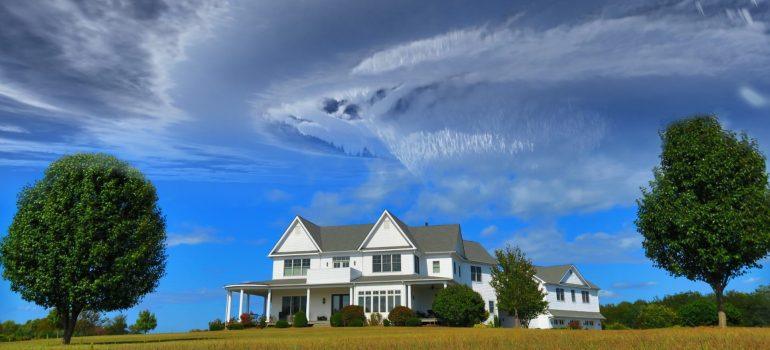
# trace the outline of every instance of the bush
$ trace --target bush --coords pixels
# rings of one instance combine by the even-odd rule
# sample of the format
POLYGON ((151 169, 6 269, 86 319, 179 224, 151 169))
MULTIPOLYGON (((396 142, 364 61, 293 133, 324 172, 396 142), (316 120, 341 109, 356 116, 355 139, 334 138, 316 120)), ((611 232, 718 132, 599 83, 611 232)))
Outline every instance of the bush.
POLYGON ((341 327, 343 326, 342 321, 342 314, 339 312, 333 313, 330 319, 330 325, 333 327, 341 327))
POLYGON ((280 320, 276 322, 275 327, 278 328, 287 328, 289 327, 289 323, 285 320, 280 320))
POLYGON ((383 326, 386 327, 390 327, 391 325, 391 324, 390 320, 386 319, 384 320, 383 321, 383 326))
POLYGON ((346 325, 349 327, 362 327, 364 326, 364 322, 362 319, 356 318, 354 319, 353 319, 346 325))
POLYGON ((498 316, 499 315, 495 315, 493 319, 493 327, 495 328, 499 328, 500 326, 500 320, 498 316))
POLYGON ((208 323, 209 329, 211 331, 216 331, 223 330, 225 329, 225 325, 224 322, 219 319, 216 319, 208 323))
POLYGON ((677 323, 678 317, 674 311, 667 307, 655 304, 650 304, 641 308, 637 321, 638 327, 642 329, 659 328, 665 328, 670 327, 677 323))
POLYGON ((414 317, 410 317, 412 318, 407 319, 405 323, 405 326, 410 327, 417 327, 421 326, 422 323, 420 318, 414 317))
POLYGON ((382 316, 380 313, 376 312, 375 312, 370 315, 369 324, 371 326, 377 326, 381 325, 382 321, 382 316))
POLYGON ((567 325, 566 327, 567 329, 578 330, 582 329, 582 327, 580 323, 580 321, 575 320, 571 320, 567 325))
POLYGON ((438 318, 443 322, 450 326, 471 326, 477 323, 484 321, 485 309, 484 301, 478 292, 473 291, 471 288, 465 285, 452 285, 439 291, 436 295, 432 304, 432 308, 438 318))
POLYGON ((258 323, 258 327, 261 328, 266 328, 267 326, 267 317, 264 315, 263 315, 259 318, 258 323))
POLYGON ((244 325, 238 322, 233 322, 235 323, 230 323, 227 325, 227 329, 232 330, 240 330, 244 329, 244 325))
POLYGON ((356 305, 349 305, 342 308, 340 312, 342 316, 342 326, 351 326, 351 322, 355 320, 359 320, 363 324, 366 320, 363 307, 356 305))
POLYGON ((717 324, 718 321, 716 304, 717 303, 702 299, 696 299, 681 306, 678 311, 678 316, 679 314, 681 324, 685 326, 708 326, 717 324))
POLYGON ((242 313, 239 318, 240 322, 244 327, 245 328, 249 328, 254 326, 254 322, 253 317, 251 314, 247 313, 242 313))
POLYGON ((303 327, 307 327, 308 323, 308 321, 306 317, 304 312, 300 311, 293 316, 293 327, 299 327, 297 328, 303 327))
POLYGON ((609 330, 626 330, 630 329, 630 328, 620 323, 609 323, 611 324, 607 324, 604 329, 609 330))
POLYGON ((407 307, 403 306, 397 306, 391 310, 388 316, 388 320, 395 326, 405 326, 407 320, 415 316, 412 310, 407 307))

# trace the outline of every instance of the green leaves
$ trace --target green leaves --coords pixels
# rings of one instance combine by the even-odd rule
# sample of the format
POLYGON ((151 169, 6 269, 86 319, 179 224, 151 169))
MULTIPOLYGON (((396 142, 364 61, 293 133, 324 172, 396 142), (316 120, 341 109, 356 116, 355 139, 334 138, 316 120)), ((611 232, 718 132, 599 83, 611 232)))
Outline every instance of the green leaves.
POLYGON ((451 285, 440 290, 436 295, 431 308, 442 321, 451 326, 471 326, 477 323, 484 321, 485 309, 484 301, 479 293, 464 285, 451 285))
POLYGON ((4 266, 3 277, 11 281, 11 288, 27 300, 47 308, 56 307, 71 316, 80 310, 107 311, 129 308, 137 303, 142 296, 154 290, 165 269, 165 221, 157 204, 158 199, 153 185, 138 171, 126 163, 106 154, 76 154, 63 157, 50 165, 43 178, 20 193, 17 205, 18 209, 8 234, 0 245, 0 262, 4 266))
POLYGON ((673 275, 706 282, 720 295, 730 279, 744 273, 746 268, 757 267, 758 261, 770 253, 770 195, 764 157, 759 150, 756 141, 743 134, 739 135, 723 129, 715 117, 703 116, 674 122, 661 134, 662 142, 661 164, 655 171, 649 189, 642 189, 642 196, 637 202, 639 207, 636 224, 644 239, 643 244, 647 256, 659 267, 667 270, 673 275))
POLYGON ((490 283, 495 290, 497 296, 498 308, 507 312, 520 320, 522 324, 528 324, 529 321, 545 311, 548 305, 544 299, 545 295, 534 278, 535 274, 535 268, 519 247, 506 246, 505 250, 495 250, 497 265, 492 268, 492 279, 490 283))

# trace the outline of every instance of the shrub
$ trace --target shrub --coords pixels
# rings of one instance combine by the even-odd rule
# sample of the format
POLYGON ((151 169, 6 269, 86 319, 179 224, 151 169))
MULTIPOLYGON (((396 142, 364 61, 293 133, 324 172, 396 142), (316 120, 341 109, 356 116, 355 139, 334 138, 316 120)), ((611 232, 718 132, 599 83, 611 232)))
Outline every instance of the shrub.
POLYGON ((232 330, 240 330, 244 329, 244 325, 238 322, 235 322, 227 324, 227 329, 232 330))
POLYGON ((566 327, 567 329, 578 330, 582 329, 582 327, 579 320, 571 320, 567 325, 566 327))
POLYGON ((640 312, 637 319, 637 323, 638 327, 643 329, 658 328, 665 328, 670 327, 677 323, 677 314, 669 308, 661 305, 654 304, 650 304, 641 308, 640 312))
POLYGON ((391 324, 390 320, 386 319, 384 319, 383 322, 383 326, 388 327, 392 326, 391 325, 391 324))
POLYGON ((407 320, 415 316, 412 310, 407 307, 403 306, 398 306, 391 310, 388 316, 388 320, 395 326, 405 326, 407 320))
POLYGON ((405 326, 410 327, 417 327, 421 326, 421 319, 416 317, 412 317, 408 319, 407 319, 405 323, 405 326))
POLYGON ((702 299, 696 299, 681 306, 678 311, 678 315, 680 319, 681 324, 685 326, 704 326, 715 325, 718 321, 716 303, 702 299))
POLYGON ((293 327, 307 327, 308 323, 308 321, 306 317, 304 312, 300 311, 293 316, 293 327))
POLYGON ((342 326, 351 326, 351 322, 354 320, 360 320, 362 324, 366 321, 364 310, 362 306, 354 305, 349 305, 342 308, 340 312, 342 316, 342 326))
POLYGON ((439 291, 436 295, 432 305, 432 309, 440 320, 450 326, 470 326, 482 322, 486 311, 484 301, 478 292, 474 291, 469 287, 465 285, 452 285, 439 291))
POLYGON ((287 328, 289 327, 289 323, 285 320, 280 320, 276 322, 275 327, 278 328, 287 328))
POLYGON ((626 330, 630 329, 630 328, 620 323, 609 323, 611 324, 607 324, 605 327, 606 330, 626 330))
POLYGON ((261 328, 266 328, 267 326, 267 317, 264 315, 262 315, 258 320, 258 327, 261 328))
POLYGON ((333 313, 330 319, 330 325, 333 327, 339 327, 343 326, 342 321, 342 314, 339 312, 333 313))
POLYGON ((224 322, 219 319, 216 319, 208 323, 209 329, 211 331, 216 331, 223 330, 225 329, 225 325, 224 322))
POLYGON ((382 321, 382 316, 380 313, 376 312, 375 312, 370 315, 369 324, 371 326, 377 326, 381 325, 382 321))
POLYGON ((500 326, 500 320, 498 316, 499 315, 495 315, 493 319, 493 327, 495 328, 499 328, 500 326))
POLYGON ((254 326, 254 322, 253 317, 250 313, 244 313, 240 315, 239 320, 240 318, 240 322, 244 327, 245 328, 249 328, 254 326))
POLYGON ((363 319, 355 318, 356 319, 352 319, 347 325, 349 327, 362 327, 364 326, 364 322, 363 319))

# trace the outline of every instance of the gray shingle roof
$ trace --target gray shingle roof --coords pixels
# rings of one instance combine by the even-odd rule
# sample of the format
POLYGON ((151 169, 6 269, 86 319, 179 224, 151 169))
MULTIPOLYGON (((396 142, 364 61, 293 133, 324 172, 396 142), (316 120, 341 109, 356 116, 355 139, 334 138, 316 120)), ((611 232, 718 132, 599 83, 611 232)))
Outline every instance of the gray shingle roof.
MULTIPOLYGON (((536 276, 541 279, 546 283, 553 284, 557 284, 570 285, 566 283, 561 283, 561 280, 569 269, 574 265, 557 265, 555 266, 536 266, 536 276)), ((599 287, 594 284, 586 279, 585 280, 590 288, 599 289, 599 287)))
MULTIPOLYGON (((478 242, 462 240, 460 224, 413 226, 408 226, 395 216, 391 214, 396 224, 418 248, 421 252, 455 252, 471 261, 489 264, 494 264, 495 260, 478 242)), ((297 217, 307 229, 312 237, 324 252, 332 252, 353 251, 357 250, 375 224, 364 224, 329 226, 320 226, 303 217, 297 217)))
POLYGON ((555 317, 578 318, 604 319, 606 318, 599 312, 587 312, 579 311, 559 310, 555 310, 549 309, 549 312, 555 317))

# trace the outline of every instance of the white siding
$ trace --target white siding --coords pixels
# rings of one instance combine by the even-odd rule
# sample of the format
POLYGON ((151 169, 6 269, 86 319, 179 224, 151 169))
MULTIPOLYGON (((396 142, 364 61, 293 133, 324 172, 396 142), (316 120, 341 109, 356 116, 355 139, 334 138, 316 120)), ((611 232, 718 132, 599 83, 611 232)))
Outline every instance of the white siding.
MULTIPOLYGON (((482 276, 481 282, 475 282, 471 281, 471 288, 475 291, 479 293, 484 300, 485 304, 485 309, 489 312, 489 300, 494 301, 495 307, 494 312, 490 312, 490 316, 487 322, 492 321, 495 315, 498 314, 498 310, 497 299, 494 288, 490 285, 491 279, 491 269, 489 266, 485 265, 470 263, 470 266, 477 266, 481 267, 482 276)), ((468 271, 468 272, 470 276, 470 271, 468 271)))
POLYGON ((362 254, 362 261, 363 265, 362 274, 365 276, 369 276, 373 275, 377 276, 386 275, 405 275, 414 273, 414 255, 412 251, 386 251, 384 252, 366 252, 362 254), (372 265, 373 267, 372 258, 373 255, 380 255, 383 254, 400 254, 401 260, 401 271, 393 272, 373 272, 372 265))
POLYGON ((411 246, 407 239, 403 236, 397 226, 387 215, 378 224, 375 228, 375 230, 364 247, 366 249, 389 248, 398 248, 409 247, 411 246))
POLYGON ((580 285, 584 285, 583 283, 577 275, 571 270, 569 270, 566 275, 563 281, 563 283, 573 284, 580 285))
POLYGON ((317 250, 310 236, 298 222, 295 222, 293 226, 288 233, 281 244, 276 251, 280 253, 305 252, 316 252, 317 250))

